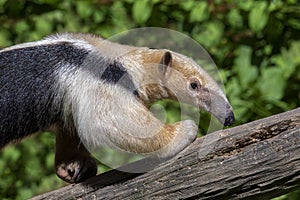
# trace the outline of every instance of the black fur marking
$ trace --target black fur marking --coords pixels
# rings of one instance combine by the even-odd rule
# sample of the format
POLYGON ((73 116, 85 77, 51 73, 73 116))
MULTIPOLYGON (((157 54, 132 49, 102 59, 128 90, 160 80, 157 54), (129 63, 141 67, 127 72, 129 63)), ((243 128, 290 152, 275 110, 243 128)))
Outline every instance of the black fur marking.
POLYGON ((66 42, 57 44, 34 46, 0 52, 0 141, 0 148, 11 141, 20 139, 30 134, 40 130, 46 128, 53 123, 60 120, 62 110, 61 99, 58 99, 56 86, 57 77, 56 72, 63 67, 65 71, 74 71, 74 68, 81 65, 86 56, 89 52, 86 50, 77 48, 66 42))
POLYGON ((101 79, 106 81, 107 82, 120 85, 121 86, 126 89, 131 93, 135 94, 134 92, 136 88, 132 78, 125 68, 120 62, 116 61, 114 61, 113 64, 109 64, 104 71, 101 76, 101 79))
POLYGON ((109 84, 112 84, 119 85, 126 89, 131 93, 133 93, 136 88, 133 79, 124 66, 117 60, 115 60, 105 59, 99 52, 95 53, 96 52, 89 54, 88 58, 85 59, 85 63, 82 65, 82 69, 83 68, 90 72, 90 75, 94 76, 98 79, 100 79, 109 84))
POLYGON ((119 63, 117 62, 113 62, 115 63, 109 64, 109 65, 104 71, 101 76, 101 79, 106 81, 107 82, 116 84, 127 72, 125 68, 119 63))

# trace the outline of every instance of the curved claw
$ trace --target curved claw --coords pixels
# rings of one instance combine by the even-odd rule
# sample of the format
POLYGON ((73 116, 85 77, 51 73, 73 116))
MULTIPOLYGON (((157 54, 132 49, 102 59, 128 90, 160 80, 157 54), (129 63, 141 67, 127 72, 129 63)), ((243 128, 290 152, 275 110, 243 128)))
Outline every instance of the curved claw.
POLYGON ((97 173, 97 164, 95 160, 91 157, 87 157, 89 158, 85 158, 71 161, 67 163, 62 163, 57 166, 56 167, 56 173, 60 178, 69 183, 78 183, 96 175, 97 173))

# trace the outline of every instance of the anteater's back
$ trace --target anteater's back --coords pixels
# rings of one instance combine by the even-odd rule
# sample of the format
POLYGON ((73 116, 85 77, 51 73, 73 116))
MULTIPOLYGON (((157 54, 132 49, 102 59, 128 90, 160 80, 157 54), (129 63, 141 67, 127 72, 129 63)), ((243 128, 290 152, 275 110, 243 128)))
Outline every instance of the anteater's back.
POLYGON ((57 95, 57 70, 61 66, 60 62, 69 63, 71 67, 78 66, 82 61, 82 57, 87 53, 83 51, 79 55, 79 51, 66 42, 49 45, 48 44, 21 46, 10 47, 9 49, 2 49, 0 52, 0 106, 1 110, 0 115, 0 149, 13 138, 16 140, 46 127, 59 119, 61 110, 61 106, 58 101, 54 101, 57 95), (75 52, 78 55, 74 56, 75 52))

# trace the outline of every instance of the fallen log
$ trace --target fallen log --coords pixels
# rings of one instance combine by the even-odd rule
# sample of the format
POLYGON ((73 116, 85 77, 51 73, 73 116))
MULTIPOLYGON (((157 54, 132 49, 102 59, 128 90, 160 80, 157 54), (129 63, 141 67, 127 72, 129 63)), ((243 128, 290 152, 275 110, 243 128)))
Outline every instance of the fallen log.
POLYGON ((101 174, 82 183, 70 185, 32 198, 33 200, 50 199, 211 199, 269 199, 292 191, 300 188, 300 108, 235 127, 215 132, 199 138, 185 150, 175 157, 160 164, 158 160, 149 158, 122 167, 127 171, 149 168, 148 173, 133 173, 116 170, 101 174))

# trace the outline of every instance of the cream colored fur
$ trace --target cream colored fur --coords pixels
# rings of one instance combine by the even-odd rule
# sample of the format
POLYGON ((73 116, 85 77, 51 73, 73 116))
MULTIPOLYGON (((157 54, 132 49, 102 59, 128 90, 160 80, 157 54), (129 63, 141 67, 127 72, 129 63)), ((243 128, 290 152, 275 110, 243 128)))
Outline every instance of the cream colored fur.
MULTIPOLYGON (((71 76, 63 72, 60 72, 60 84, 62 88, 67 88, 64 104, 65 116, 69 116, 72 113, 77 131, 81 141, 91 149, 99 147, 106 146, 128 152, 155 155, 162 157, 166 157, 175 155, 191 143, 195 138, 197 134, 197 127, 194 121, 184 121, 168 125, 163 124, 148 110, 147 106, 153 102, 160 99, 175 99, 191 104, 208 111, 216 115, 222 115, 222 113, 211 107, 211 104, 206 104, 208 96, 201 97, 201 95, 188 91, 188 83, 190 78, 194 77, 200 80, 202 87, 207 87, 220 98, 222 103, 229 103, 222 91, 208 74, 203 70, 192 60, 180 54, 176 53, 170 51, 173 57, 173 62, 170 76, 165 79, 158 69, 159 61, 167 50, 152 50, 142 47, 141 48, 122 45, 107 41, 95 36, 87 35, 68 35, 57 36, 53 39, 72 41, 77 44, 84 44, 83 47, 87 47, 96 53, 90 56, 102 56, 106 59, 115 59, 121 62, 131 76, 139 91, 140 95, 140 100, 118 84, 110 84, 90 75, 89 73, 83 70, 78 70, 76 74, 71 76)), ((89 61, 83 65, 90 65, 89 61)))

